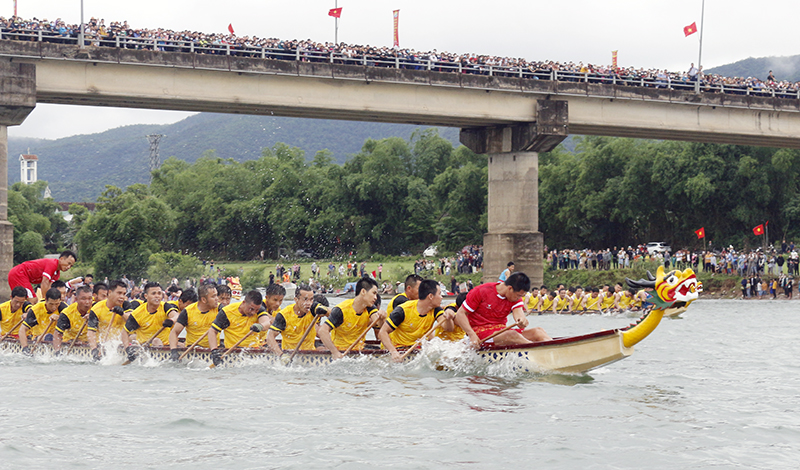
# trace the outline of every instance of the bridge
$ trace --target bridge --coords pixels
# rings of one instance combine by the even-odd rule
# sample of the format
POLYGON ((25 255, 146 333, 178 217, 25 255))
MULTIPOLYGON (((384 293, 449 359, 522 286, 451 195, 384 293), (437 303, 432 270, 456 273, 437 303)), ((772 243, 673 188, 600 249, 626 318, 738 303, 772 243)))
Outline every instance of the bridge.
MULTIPOLYGON (((486 279, 494 279, 511 259, 536 282, 542 281, 543 236, 538 230, 538 153, 551 150, 569 134, 601 135, 796 148, 800 148, 800 100, 782 97, 719 93, 589 82, 578 77, 570 81, 542 80, 510 74, 482 75, 401 68, 401 64, 382 66, 337 63, 333 60, 308 61, 187 52, 176 52, 68 45, 31 41, 0 40, 0 235, 0 275, 4 280, 13 263, 13 228, 7 219, 7 127, 21 124, 37 103, 49 103, 340 119, 460 127, 462 144, 489 158, 489 204, 488 231, 484 239, 486 279)), ((1 296, 9 294, 2 282, 1 296)))

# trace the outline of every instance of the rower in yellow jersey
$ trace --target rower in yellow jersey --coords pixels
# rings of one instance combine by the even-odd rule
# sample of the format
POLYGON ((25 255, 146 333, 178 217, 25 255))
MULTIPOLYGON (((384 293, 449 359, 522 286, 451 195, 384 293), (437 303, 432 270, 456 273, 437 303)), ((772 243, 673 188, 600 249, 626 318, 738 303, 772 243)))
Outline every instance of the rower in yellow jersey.
POLYGON ((269 349, 274 353, 280 355, 286 350, 314 350, 316 334, 309 333, 298 348, 298 343, 305 332, 315 319, 315 313, 310 310, 314 304, 314 295, 312 289, 306 284, 299 284, 295 292, 295 302, 285 307, 277 312, 267 334, 266 342, 269 349), (281 335, 281 345, 276 341, 279 334, 281 335))
POLYGON ((567 294, 566 290, 562 288, 558 292, 557 296, 555 298, 554 312, 559 313, 570 312, 571 307, 570 303, 571 299, 567 294))
POLYGON ((357 282, 355 288, 355 298, 341 303, 331 308, 328 318, 323 321, 318 330, 318 336, 331 354, 334 360, 342 357, 341 351, 356 343, 353 350, 362 350, 364 343, 364 338, 358 339, 372 321, 379 322, 385 318, 375 305, 378 298, 378 286, 376 281, 368 277, 364 277, 357 282))
POLYGON ((614 307, 620 311, 629 310, 635 299, 634 295, 632 290, 627 290, 620 293, 617 299, 617 302, 614 307))
MULTIPOLYGON (((207 333, 218 312, 219 301, 216 286, 209 283, 204 283, 198 287, 199 300, 181 310, 169 335, 170 359, 176 362, 182 353, 179 349, 179 335, 185 328, 186 332, 186 347, 190 346, 207 333)), ((198 342, 199 347, 208 348, 209 344, 207 337, 198 342)))
POLYGON ((411 300, 418 300, 419 296, 418 291, 419 285, 423 278, 417 274, 411 274, 406 277, 404 284, 404 292, 396 295, 390 300, 387 312, 391 312, 400 305, 405 302, 411 300))
POLYGON ((433 327, 434 323, 443 313, 441 308, 442 298, 441 291, 437 282, 433 280, 424 280, 419 283, 418 290, 419 300, 408 301, 395 308, 388 317, 378 334, 384 348, 389 350, 393 362, 401 362, 401 354, 397 351, 397 347, 410 347, 433 327))
POLYGON ((138 355, 138 348, 130 343, 133 335, 141 346, 148 341, 158 332, 158 336, 151 342, 153 346, 167 345, 169 341, 169 330, 173 325, 179 313, 177 307, 174 303, 162 301, 164 293, 160 284, 156 282, 148 282, 144 287, 143 291, 145 302, 130 312, 121 334, 122 343, 128 356, 129 361, 135 360, 138 355))
POLYGON ((33 339, 41 335, 48 333, 47 329, 51 326, 51 321, 57 321, 59 317, 62 304, 60 291, 54 288, 49 288, 45 295, 45 299, 32 307, 28 312, 25 320, 20 327, 19 332, 19 341, 23 354, 30 354, 30 348, 28 345, 28 339, 29 335, 33 339))
MULTIPOLYGON (((448 324, 440 325, 435 331, 435 336, 445 341, 459 341, 465 337, 466 335, 462 328, 453 322, 452 330, 447 330, 448 324)), ((454 320, 456 313, 466 298, 467 294, 466 292, 462 292, 456 297, 455 302, 444 307, 444 314, 449 316, 454 320)))
MULTIPOLYGON (((537 307, 540 300, 540 289, 536 287, 532 287, 530 292, 526 296, 524 304, 528 315, 536 311, 536 307, 537 307)), ((546 290, 543 285, 544 290, 546 290)))
MULTIPOLYGON (((243 301, 232 303, 225 307, 221 307, 216 317, 208 331, 209 346, 212 350, 212 361, 215 366, 222 364, 222 355, 227 348, 219 345, 219 333, 224 332, 226 346, 232 347, 245 337, 251 332, 259 333, 270 326, 272 319, 262 304, 262 295, 256 290, 252 290, 245 295, 243 301)), ((258 338, 252 336, 238 345, 243 348, 260 346, 261 342, 258 338)), ((276 286, 275 283, 268 287, 276 286)))
POLYGON ((91 350, 92 356, 95 360, 99 359, 100 355, 97 345, 97 337, 95 332, 89 331, 85 328, 80 332, 85 323, 89 326, 88 322, 89 318, 89 314, 92 304, 92 288, 86 285, 77 288, 75 292, 76 296, 75 302, 63 310, 60 314, 57 322, 52 345, 55 352, 59 354, 62 342, 70 342, 77 336, 79 342, 88 342, 91 350))
POLYGON ((10 300, 0 304, 0 335, 8 335, 12 337, 16 336, 11 330, 16 328, 20 321, 27 317, 28 312, 33 305, 27 301, 28 296, 28 292, 25 287, 17 286, 12 289, 11 298, 10 300))
POLYGON ((590 312, 596 312, 600 311, 601 307, 602 297, 600 297, 600 292, 599 288, 596 287, 592 288, 587 288, 587 291, 592 290, 585 298, 584 303, 584 307, 585 311, 590 312))
MULTIPOLYGON (((279 284, 274 283, 267 286, 262 303, 262 308, 268 316, 270 324, 274 321, 274 317, 279 310, 281 310, 281 304, 282 304, 286 294, 285 288, 279 284)), ((267 339, 268 329, 265 328, 264 330, 255 335, 263 347, 267 339)))
POLYGON ((644 289, 637 291, 634 295, 634 301, 631 306, 631 311, 638 311, 643 309, 644 303, 647 299, 646 291, 644 289))
POLYGON ((132 304, 126 300, 127 287, 126 283, 120 280, 112 280, 107 287, 107 295, 105 299, 97 302, 92 306, 89 316, 90 322, 88 326, 89 330, 100 334, 101 339, 114 337, 118 337, 123 329, 127 318, 134 309, 140 305, 138 303, 132 304))
POLYGON ((572 294, 571 299, 571 303, 570 308, 573 313, 578 312, 584 312, 584 295, 583 290, 581 286, 578 286, 573 289, 575 290, 570 290, 572 294))
POLYGON ((616 295, 611 291, 609 285, 604 285, 601 294, 602 299, 601 302, 601 311, 607 311, 613 308, 614 304, 616 300, 616 295))
POLYGON ((541 313, 549 312, 556 313, 555 308, 555 298, 556 294, 555 291, 547 292, 547 288, 543 288, 544 292, 540 294, 540 301, 537 310, 541 313))

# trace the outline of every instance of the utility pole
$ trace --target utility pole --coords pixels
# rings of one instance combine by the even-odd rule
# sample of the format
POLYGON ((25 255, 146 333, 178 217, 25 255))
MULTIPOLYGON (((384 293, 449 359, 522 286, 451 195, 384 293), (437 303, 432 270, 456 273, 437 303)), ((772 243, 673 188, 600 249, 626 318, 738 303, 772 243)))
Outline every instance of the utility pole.
POLYGON ((165 135, 156 134, 146 135, 149 142, 150 155, 149 156, 149 162, 150 180, 152 183, 152 173, 160 167, 159 146, 160 141, 165 135))

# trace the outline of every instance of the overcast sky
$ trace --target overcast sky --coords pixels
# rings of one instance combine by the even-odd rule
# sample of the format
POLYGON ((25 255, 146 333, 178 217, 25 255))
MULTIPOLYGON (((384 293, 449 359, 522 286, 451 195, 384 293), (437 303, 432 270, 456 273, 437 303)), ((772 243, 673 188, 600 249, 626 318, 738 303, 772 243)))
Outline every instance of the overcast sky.
MULTIPOLYGON (((611 50, 619 50, 619 65, 684 71, 691 62, 697 62, 699 34, 684 37, 683 28, 693 22, 701 23, 701 0, 496 0, 492 1, 394 0, 337 0, 343 10, 339 25, 339 40, 348 43, 392 46, 392 10, 400 9, 400 46, 423 51, 471 52, 529 59, 611 64, 611 50)), ((335 1, 309 0, 134 0, 130 1, 84 0, 84 18, 103 18, 106 22, 127 20, 132 27, 224 32, 231 22, 237 35, 330 41, 334 40, 334 20, 326 14, 335 1)), ((705 30, 703 36, 703 66, 709 68, 749 57, 784 56, 800 53, 795 32, 800 6, 798 0, 774 0, 765 4, 731 0, 707 0, 705 8, 705 30)), ((127 124, 175 122, 191 114, 182 112, 96 108, 56 105, 38 105, 23 125, 9 129, 9 135, 52 138, 97 132, 127 124)), ((68 23, 80 23, 80 0, 18 0, 19 17, 52 20, 60 17, 68 23)), ((0 16, 13 15, 13 0, 0 0, 0 16)))

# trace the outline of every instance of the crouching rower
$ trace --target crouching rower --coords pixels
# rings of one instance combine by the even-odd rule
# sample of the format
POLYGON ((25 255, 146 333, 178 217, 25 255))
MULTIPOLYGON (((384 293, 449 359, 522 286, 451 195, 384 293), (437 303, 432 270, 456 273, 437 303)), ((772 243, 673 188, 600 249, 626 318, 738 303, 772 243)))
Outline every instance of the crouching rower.
POLYGON ((17 286, 12 289, 10 300, 0 304, 0 335, 4 336, 12 336, 13 331, 19 326, 21 328, 22 322, 27 316, 32 306, 27 300, 28 296, 28 291, 23 287, 17 286))
POLYGON ((259 347, 261 342, 258 337, 252 337, 251 333, 258 333, 270 326, 272 319, 262 304, 262 295, 256 290, 252 290, 246 294, 243 301, 233 303, 221 308, 208 331, 208 338, 209 346, 212 350, 212 361, 215 366, 221 365, 225 347, 220 347, 219 338, 219 333, 225 332, 224 341, 231 347, 237 345, 241 347, 259 347))
MULTIPOLYGON (((327 310, 319 307, 318 299, 307 284, 301 284, 296 288, 295 297, 295 302, 277 312, 267 334, 266 344, 273 353, 280 355, 287 350, 315 350, 315 342, 316 334, 308 334, 301 345, 300 340, 318 315, 326 314, 327 310), (277 334, 281 334, 281 345, 277 344, 277 334)), ((327 307, 327 300, 323 295, 319 300, 324 301, 323 305, 327 307)))
MULTIPOLYGON (((186 346, 194 345, 199 340, 196 346, 208 348, 209 344, 207 334, 212 323, 216 317, 219 304, 217 289, 215 285, 207 283, 199 286, 198 290, 199 300, 182 309, 169 335, 170 359, 176 362, 181 354, 178 346, 180 333, 186 329, 186 346)), ((194 290, 190 289, 184 293, 194 290)))
POLYGON ((532 342, 552 340, 542 328, 523 329, 529 325, 523 309, 523 298, 530 289, 530 280, 524 273, 518 272, 513 274, 504 281, 483 284, 471 290, 456 314, 456 324, 462 328, 468 336, 473 347, 479 347, 483 339, 505 328, 509 312, 521 328, 507 330, 493 338, 495 344, 500 345, 526 344, 532 342))
POLYGON ((355 288, 355 298, 343 302, 331 308, 329 315, 320 326, 318 330, 319 337, 334 359, 343 357, 341 350, 345 350, 352 345, 354 350, 361 350, 364 345, 364 334, 370 326, 374 327, 385 317, 375 305, 378 298, 378 283, 373 279, 364 277, 357 282, 355 288))
MULTIPOLYGON (((418 300, 409 300, 397 306, 391 313, 379 331, 378 336, 382 343, 382 347, 388 350, 393 362, 402 362, 402 357, 397 348, 405 348, 413 346, 419 339, 432 330, 435 321, 441 317, 444 313, 441 307, 442 297, 438 283, 433 280, 424 280, 418 283, 418 300)), ((452 322, 452 318, 447 317, 448 321, 452 322)))
POLYGON ((28 343, 28 337, 35 338, 47 334, 52 324, 58 320, 62 309, 61 292, 55 288, 49 288, 45 295, 45 300, 34 305, 28 312, 26 317, 19 330, 19 342, 22 347, 22 353, 28 355, 32 353, 31 349, 28 343))
POLYGON ((76 296, 75 302, 62 310, 59 316, 53 338, 52 346, 55 353, 59 354, 63 342, 70 342, 75 339, 81 342, 88 342, 92 355, 95 359, 99 359, 99 352, 97 348, 96 324, 92 325, 89 324, 89 313, 92 306, 92 287, 85 285, 77 288, 75 292, 76 296), (86 331, 87 326, 95 328, 95 331, 86 331))
POLYGON ((161 285, 156 282, 148 282, 144 287, 144 296, 145 302, 130 312, 120 336, 129 361, 135 360, 138 355, 138 349, 130 343, 132 334, 140 345, 145 345, 149 340, 155 346, 162 346, 169 343, 169 333, 167 329, 172 327, 178 315, 178 308, 174 303, 162 301, 163 293, 161 285))

